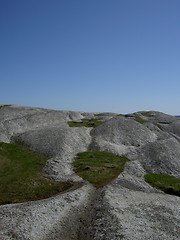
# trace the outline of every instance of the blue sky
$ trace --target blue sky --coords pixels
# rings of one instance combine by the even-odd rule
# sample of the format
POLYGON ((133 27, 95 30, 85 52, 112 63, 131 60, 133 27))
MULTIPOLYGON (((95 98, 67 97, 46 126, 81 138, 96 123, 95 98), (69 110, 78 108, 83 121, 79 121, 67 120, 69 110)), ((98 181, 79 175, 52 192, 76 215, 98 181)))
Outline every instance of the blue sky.
POLYGON ((180 114, 180 96, 179 92, 180 86, 180 0, 174 0, 55 0, 0 0, 0 81, 1 85, 0 104, 14 104, 55 109, 95 112, 101 112, 105 111, 123 113, 128 113, 143 110, 155 110, 173 114, 180 114))

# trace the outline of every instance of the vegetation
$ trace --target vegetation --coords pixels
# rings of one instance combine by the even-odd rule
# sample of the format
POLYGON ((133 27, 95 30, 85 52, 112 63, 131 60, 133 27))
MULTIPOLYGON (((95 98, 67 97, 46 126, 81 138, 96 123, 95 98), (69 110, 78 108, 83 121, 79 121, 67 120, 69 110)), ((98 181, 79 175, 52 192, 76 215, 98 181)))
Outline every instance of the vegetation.
POLYGON ((109 112, 103 112, 101 113, 97 113, 93 115, 95 116, 99 117, 98 116, 102 117, 111 115, 116 116, 120 115, 115 113, 111 112, 113 113, 109 112))
POLYGON ((134 114, 126 114, 125 117, 134 119, 136 121, 142 124, 144 124, 148 122, 149 122, 149 121, 141 117, 134 114))
POLYGON ((72 127, 96 127, 102 124, 104 122, 99 121, 95 119, 91 119, 85 118, 80 121, 82 122, 70 121, 68 123, 71 128, 72 127))
POLYGON ((88 181, 98 188, 103 186, 107 184, 113 180, 123 171, 125 163, 129 160, 125 157, 120 156, 107 152, 82 152, 77 155, 73 164, 74 170, 79 176, 88 181))
POLYGON ((139 117, 136 117, 135 120, 136 121, 142 124, 144 124, 148 122, 149 122, 149 121, 139 117))
POLYGON ((140 113, 142 114, 142 115, 147 117, 151 117, 152 116, 152 112, 150 111, 145 111, 140 113))
POLYGON ((11 106, 10 104, 2 104, 4 105, 0 105, 0 108, 11 106))
POLYGON ((157 123, 157 124, 154 125, 156 126, 161 130, 163 131, 163 129, 162 125, 157 123))
POLYGON ((97 113, 99 114, 94 114, 96 121, 97 121, 100 122, 98 121, 103 122, 104 117, 106 117, 106 114, 104 113, 97 113))
POLYGON ((72 184, 63 183, 59 183, 52 180, 48 179, 43 176, 43 167, 47 159, 46 157, 33 152, 30 150, 20 145, 14 144, 0 143, 0 204, 15 203, 46 198, 50 196, 60 192, 70 187, 72 184))
POLYGON ((94 114, 94 116, 98 117, 102 117, 106 116, 106 113, 96 113, 98 114, 94 114))
POLYGON ((159 189, 165 192, 166 193, 173 195, 180 196, 180 179, 176 178, 176 177, 163 174, 146 174, 144 177, 146 182, 148 182, 151 186, 159 189))

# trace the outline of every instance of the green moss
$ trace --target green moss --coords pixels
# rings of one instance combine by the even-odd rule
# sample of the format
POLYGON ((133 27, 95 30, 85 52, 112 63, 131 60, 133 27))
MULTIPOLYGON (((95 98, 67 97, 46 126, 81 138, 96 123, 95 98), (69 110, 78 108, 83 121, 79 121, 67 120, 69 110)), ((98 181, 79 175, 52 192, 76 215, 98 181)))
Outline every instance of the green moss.
POLYGON ((141 118, 141 117, 134 114, 126 114, 125 117, 133 119, 138 122, 142 124, 144 124, 148 122, 149 122, 149 121, 143 118, 141 118))
POLYGON ((107 115, 104 113, 97 113, 99 114, 94 114, 94 116, 99 117, 103 117, 107 115))
POLYGON ((82 152, 77 155, 73 164, 74 170, 77 174, 97 187, 101 187, 107 184, 117 177, 122 171, 123 171, 125 163, 129 160, 125 157, 123 157, 107 152, 82 152))
POLYGON ((89 119, 85 118, 80 121, 82 122, 70 121, 68 123, 71 128, 72 127, 96 127, 104 123, 95 119, 89 119))
POLYGON ((46 157, 33 152, 30 150, 20 145, 12 144, 0 143, 0 204, 15 203, 46 198, 50 196, 60 192, 72 186, 72 184, 63 183, 59 183, 47 178, 43 177, 43 168, 45 163, 47 159, 46 157))
POLYGON ((146 182, 148 182, 151 186, 159 189, 165 192, 166 193, 173 195, 180 196, 180 179, 176 178, 176 177, 163 174, 146 174, 144 177, 146 182))
POLYGON ((141 112, 142 115, 147 117, 151 117, 152 116, 152 112, 150 111, 144 111, 146 112, 141 112))
POLYGON ((139 117, 136 117, 135 120, 136 121, 142 124, 144 124, 150 121, 143 119, 139 117))
POLYGON ((0 110, 2 108, 12 106, 9 104, 2 104, 4 105, 0 105, 0 110))
POLYGON ((161 124, 155 124, 155 126, 156 126, 161 130, 163 131, 163 128, 161 124))
POLYGON ((134 117, 134 114, 126 114, 123 116, 129 118, 134 117))

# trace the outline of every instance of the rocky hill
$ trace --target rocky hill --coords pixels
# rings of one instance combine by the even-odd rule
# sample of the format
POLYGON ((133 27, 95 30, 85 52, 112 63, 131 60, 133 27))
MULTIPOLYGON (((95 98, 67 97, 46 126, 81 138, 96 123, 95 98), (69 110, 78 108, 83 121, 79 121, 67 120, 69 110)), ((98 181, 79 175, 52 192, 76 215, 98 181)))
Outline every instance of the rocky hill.
POLYGON ((70 181, 80 183, 79 187, 47 199, 17 204, 0 205, 0 240, 101 240, 142 240, 146 239, 159 240, 180 240, 180 197, 168 194, 149 185, 144 179, 144 175, 148 173, 165 174, 180 178, 180 118, 155 111, 134 113, 125 115, 110 113, 90 113, 52 110, 10 105, 0 105, 0 142, 13 142, 22 144, 37 152, 44 154, 49 158, 44 168, 45 175, 57 181, 70 181), (111 152, 129 159, 125 166, 124 171, 112 182, 102 188, 97 189, 92 185, 74 173, 72 163, 77 153, 85 151, 100 151, 111 152), (82 122, 85 119, 93 119, 103 123, 95 128, 86 126, 70 127, 69 122, 82 122))

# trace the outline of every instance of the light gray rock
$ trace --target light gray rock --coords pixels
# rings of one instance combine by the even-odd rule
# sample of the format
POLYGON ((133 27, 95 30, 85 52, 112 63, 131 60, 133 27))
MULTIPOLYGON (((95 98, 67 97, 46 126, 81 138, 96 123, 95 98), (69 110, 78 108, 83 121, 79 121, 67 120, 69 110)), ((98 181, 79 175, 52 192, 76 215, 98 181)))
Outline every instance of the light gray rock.
POLYGON ((67 122, 73 120, 73 121, 80 120, 83 116, 79 113, 81 112, 61 111, 50 110, 44 109, 27 107, 11 106, 5 106, 0 108, 0 132, 2 129, 2 136, 0 133, 0 141, 9 142, 10 142, 10 138, 14 135, 18 133, 22 133, 29 130, 35 130, 46 127, 50 126, 51 127, 55 126, 68 125, 67 122))
POLYGON ((154 142, 157 138, 156 134, 151 131, 145 126, 133 120, 127 119, 123 117, 117 116, 106 122, 100 126, 94 129, 93 129, 91 133, 93 138, 97 138, 99 142, 104 141, 112 143, 119 145, 132 146, 138 147, 145 144, 149 142, 154 142))
POLYGON ((162 124, 160 125, 163 130, 176 135, 179 137, 180 137, 180 120, 176 120, 178 121, 175 121, 167 125, 168 124, 162 124))
POLYGON ((177 120, 178 119, 174 116, 169 115, 161 112, 155 111, 151 111, 143 112, 144 111, 136 113, 135 114, 135 115, 150 121, 151 122, 155 124, 157 123, 161 123, 168 124, 173 122, 177 120))
POLYGON ((144 181, 144 174, 149 173, 163 173, 180 177, 180 120, 176 117, 155 111, 134 113, 122 116, 111 113, 103 113, 99 115, 92 113, 65 111, 59 111, 27 107, 0 105, 0 141, 7 142, 13 141, 24 145, 49 157, 44 168, 45 175, 59 181, 74 181, 82 184, 79 188, 47 199, 33 202, 0 206, 0 240, 85 240, 135 240, 147 239, 154 240, 179 240, 180 232, 180 198, 168 195, 152 187, 144 181), (72 167, 72 163, 76 154, 87 150, 96 151, 106 151, 125 156, 130 160, 126 164, 124 170, 112 183, 105 187, 97 190, 74 173, 72 167), (105 122, 95 129, 82 127, 74 128, 69 127, 68 121, 80 121, 84 118, 95 118, 105 122), (139 123, 137 119, 144 119, 144 124, 139 123))
POLYGON ((95 191, 93 187, 89 185, 86 185, 78 189, 63 194, 43 200, 38 201, 19 204, 15 204, 0 206, 0 240, 16 240, 14 239, 23 240, 54 240, 58 239, 69 240, 69 239, 74 240, 78 239, 83 234, 86 218, 88 214, 91 202, 95 191))
POLYGON ((92 231, 94 235, 94 239, 121 240, 119 239, 128 240, 132 240, 136 239, 141 240, 147 239, 156 240, 162 240, 166 239, 173 240, 178 240, 180 235, 180 230, 179 226, 180 222, 180 210, 179 206, 180 202, 180 198, 164 194, 156 193, 147 193, 139 191, 130 190, 126 188, 112 186, 108 186, 104 191, 104 194, 101 200, 101 204, 99 204, 99 208, 102 209, 103 214, 99 219, 95 218, 95 222, 92 231), (107 229, 101 228, 101 224, 107 223, 108 227, 107 229), (114 221, 109 221, 110 216, 114 221), (114 226, 114 222, 116 222, 116 226, 114 226))
POLYGON ((171 175, 178 177, 180 177, 180 143, 174 138, 170 138, 161 141, 157 141, 153 143, 150 143, 146 145, 140 149, 138 158, 146 172, 151 173, 161 173, 171 175))
POLYGON ((105 151, 115 153, 115 154, 128 156, 131 160, 130 154, 131 156, 136 152, 136 148, 146 144, 147 143, 156 141, 157 137, 156 133, 150 130, 145 126, 133 120, 124 118, 125 117, 117 116, 99 126, 91 131, 92 140, 91 144, 89 148, 93 151, 105 151))
POLYGON ((155 240, 179 240, 180 230, 179 226, 180 222, 180 210, 179 206, 180 202, 180 198, 164 194, 156 193, 147 193, 139 191, 130 190, 127 188, 109 185, 100 192, 94 204, 94 208, 91 213, 91 223, 87 230, 87 240, 122 240, 135 240, 133 239, 142 240, 146 239, 155 240))

